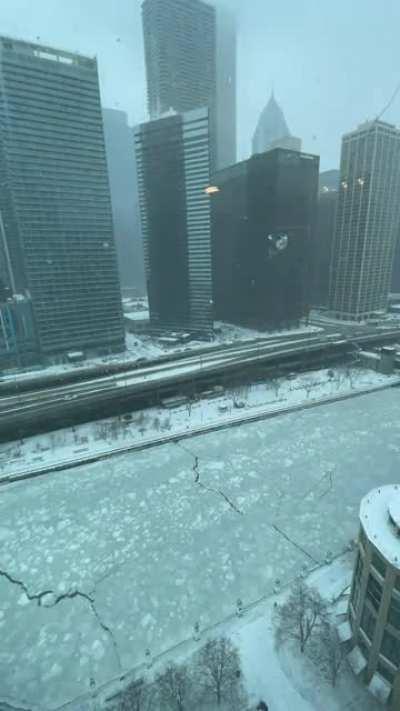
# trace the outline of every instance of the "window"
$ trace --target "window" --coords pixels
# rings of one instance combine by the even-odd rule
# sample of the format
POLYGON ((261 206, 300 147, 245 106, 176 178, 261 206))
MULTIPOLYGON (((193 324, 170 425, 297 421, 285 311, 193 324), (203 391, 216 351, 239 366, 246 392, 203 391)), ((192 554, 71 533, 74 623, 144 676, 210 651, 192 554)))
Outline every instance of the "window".
POLYGON ((376 622, 376 617, 372 611, 369 607, 368 603, 366 603, 363 611, 360 626, 363 631, 370 641, 372 641, 374 634, 376 622))
POLYGON ((400 667, 400 639, 396 637, 389 632, 385 631, 383 638, 381 649, 381 654, 394 664, 396 667, 400 667))
POLYGON ((382 594, 382 587, 380 583, 370 574, 368 579, 367 590, 367 598, 370 602, 376 611, 379 610, 382 594))
POLYGON ((383 662, 384 661, 379 661, 378 665, 377 666, 377 670, 381 675, 384 679, 385 679, 391 684, 393 684, 395 676, 395 675, 394 671, 389 668, 388 665, 383 662))
POLYGON ((393 595, 392 597, 388 614, 388 622, 394 627, 400 631, 400 599, 393 595))
POLYGON ((386 571, 386 565, 384 561, 378 554, 374 552, 372 555, 372 565, 377 572, 383 577, 385 577, 386 571))

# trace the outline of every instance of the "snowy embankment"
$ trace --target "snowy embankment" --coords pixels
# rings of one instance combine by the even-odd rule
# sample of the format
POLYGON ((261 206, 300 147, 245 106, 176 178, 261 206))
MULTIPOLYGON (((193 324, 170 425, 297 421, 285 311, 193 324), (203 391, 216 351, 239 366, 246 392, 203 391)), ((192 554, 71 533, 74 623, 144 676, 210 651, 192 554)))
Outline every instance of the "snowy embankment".
POLYGON ((141 412, 133 412, 131 420, 116 417, 36 436, 17 442, 0 445, 0 479, 24 473, 87 460, 114 452, 150 446, 152 442, 162 442, 178 436, 185 436, 243 421, 297 407, 356 393, 373 388, 380 388, 400 381, 397 376, 385 376, 370 370, 352 367, 322 370, 240 387, 227 391, 219 397, 210 400, 205 398, 168 410, 161 407, 153 407, 141 412))
MULTIPOLYGON (((342 664, 335 685, 321 674, 315 659, 306 654, 301 654, 298 645, 287 643, 278 647, 275 640, 274 612, 277 606, 285 602, 292 587, 286 589, 243 610, 240 617, 234 616, 197 636, 165 654, 155 663, 145 664, 131 673, 126 674, 122 682, 117 680, 94 693, 93 699, 99 709, 118 708, 118 699, 134 680, 141 679, 145 689, 143 700, 154 695, 155 680, 172 666, 185 669, 185 674, 196 673, 199 652, 209 640, 229 639, 238 650, 243 684, 248 703, 245 709, 254 710, 261 699, 268 704, 268 711, 322 711, 342 711, 346 708, 361 708, 365 711, 378 711, 380 707, 352 672, 345 659, 342 664), (105 699, 115 698, 116 703, 106 704, 105 699)), ((331 612, 333 624, 339 624, 343 618, 341 607, 347 607, 355 554, 351 552, 341 556, 329 565, 319 567, 305 579, 306 586, 318 591, 327 604, 331 612)), ((208 703, 206 711, 217 711, 218 705, 208 703)), ((71 703, 71 711, 82 707, 71 703)))

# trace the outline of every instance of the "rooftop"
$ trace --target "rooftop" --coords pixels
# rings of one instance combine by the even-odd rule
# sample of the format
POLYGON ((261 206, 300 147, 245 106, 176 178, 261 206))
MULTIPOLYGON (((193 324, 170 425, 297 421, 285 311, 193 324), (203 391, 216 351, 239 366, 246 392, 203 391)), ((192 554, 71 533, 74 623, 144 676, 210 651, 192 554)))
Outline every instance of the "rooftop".
POLYGON ((400 485, 390 485, 375 489, 362 499, 360 510, 360 519, 365 532, 368 538, 379 551, 385 559, 400 571, 400 485))

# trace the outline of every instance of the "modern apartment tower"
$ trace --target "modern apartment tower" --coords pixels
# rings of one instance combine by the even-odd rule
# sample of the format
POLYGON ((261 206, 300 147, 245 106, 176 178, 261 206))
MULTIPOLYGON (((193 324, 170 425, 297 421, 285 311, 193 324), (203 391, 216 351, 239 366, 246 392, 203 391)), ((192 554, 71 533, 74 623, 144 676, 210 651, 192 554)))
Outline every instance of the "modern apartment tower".
POLYGON ((2 37, 0 41, 0 172, 2 187, 0 194, 0 227, 2 242, 8 256, 9 281, 13 294, 28 294, 32 299, 41 355, 60 353, 70 350, 122 350, 124 338, 119 282, 115 249, 96 59, 2 37))
POLYGON ((211 335, 212 328, 212 292, 210 214, 210 199, 206 192, 210 178, 209 133, 209 113, 207 109, 200 109, 180 114, 176 114, 138 126, 135 131, 135 139, 138 173, 139 197, 142 222, 142 230, 151 326, 154 332, 171 331, 184 331, 203 336, 211 335))
POLYGON ((157 119, 172 110, 180 114, 195 109, 208 107, 210 116, 211 158, 213 168, 235 162, 236 154, 236 34, 233 19, 224 9, 217 9, 201 0, 144 0, 142 8, 149 115, 151 120, 157 119))
POLYGON ((137 173, 134 146, 133 129, 128 125, 127 114, 123 111, 107 108, 103 108, 104 131, 113 215, 115 242, 117 251, 121 288, 141 294, 145 291, 143 252, 140 225, 140 215, 137 182, 137 173))
POLYGON ((252 145, 252 151, 253 155, 271 150, 275 148, 285 148, 290 150, 301 151, 302 143, 301 139, 292 136, 289 129, 283 112, 272 91, 269 101, 261 113, 257 125, 253 138, 252 145))
POLYGON ((311 251, 316 211, 319 169, 319 157, 278 148, 269 152, 256 155, 248 160, 219 172, 213 177, 212 182, 218 190, 212 197, 213 273, 215 315, 218 319, 245 326, 272 329, 293 326, 309 313, 310 293, 311 251))
POLYGON ((377 313, 386 311, 391 282, 394 256, 399 230, 400 206, 400 132, 395 126, 376 120, 362 125, 356 130, 343 137, 341 161, 341 174, 330 280, 329 309, 332 315, 338 319, 362 322, 373 318, 377 313))

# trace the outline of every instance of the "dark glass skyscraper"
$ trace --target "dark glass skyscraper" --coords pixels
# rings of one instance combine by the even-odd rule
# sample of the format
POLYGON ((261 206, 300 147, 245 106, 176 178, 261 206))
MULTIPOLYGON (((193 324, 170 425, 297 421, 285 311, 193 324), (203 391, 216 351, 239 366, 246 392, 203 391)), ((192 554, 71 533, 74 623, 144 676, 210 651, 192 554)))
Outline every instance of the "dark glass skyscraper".
POLYGON ((0 38, 0 177, 2 185, 0 193, 0 228, 3 245, 7 246, 9 279, 13 293, 31 295, 41 352, 51 354, 72 349, 122 349, 124 341, 121 301, 114 240, 96 60, 90 58, 29 43, 0 38))
POLYGON ((330 285, 329 308, 334 317, 344 320, 364 321, 369 319, 379 312, 386 310, 391 281, 396 242, 399 234, 400 200, 400 131, 390 124, 377 120, 362 125, 356 130, 344 136, 342 145, 341 172, 334 244, 332 258, 330 285))
POLYGON ((148 108, 151 120, 158 118, 170 110, 181 113, 199 108, 208 107, 210 114, 211 159, 213 167, 229 165, 236 160, 236 33, 233 18, 223 9, 216 9, 202 0, 144 0, 142 8, 148 100, 148 108))
POLYGON ((212 198, 213 270, 215 315, 219 319, 239 324, 264 328, 274 328, 293 325, 308 313, 310 298, 309 276, 311 268, 311 251, 317 200, 319 165, 319 157, 283 149, 273 149, 218 173, 213 179, 219 190, 212 198))
POLYGON ((209 335, 212 329, 212 304, 210 210, 209 198, 205 191, 209 185, 210 173, 209 146, 209 118, 207 109, 199 109, 180 115, 173 115, 141 125, 135 130, 139 192, 147 284, 151 324, 153 331, 182 330, 201 335, 209 335))

